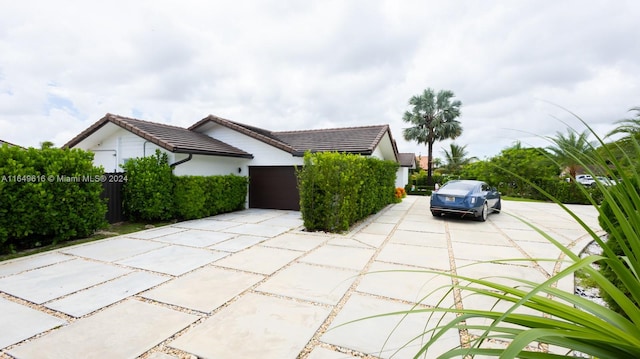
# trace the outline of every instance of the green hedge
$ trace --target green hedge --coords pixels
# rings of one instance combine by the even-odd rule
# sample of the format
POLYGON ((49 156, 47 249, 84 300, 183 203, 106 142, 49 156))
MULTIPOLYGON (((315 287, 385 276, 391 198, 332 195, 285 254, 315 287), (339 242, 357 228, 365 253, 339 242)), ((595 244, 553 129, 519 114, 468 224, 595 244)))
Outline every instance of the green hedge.
POLYGON ((175 216, 179 219, 193 219, 206 217, 221 213, 230 212, 244 208, 246 198, 248 181, 246 177, 231 175, 223 176, 183 176, 175 177, 174 197, 175 209, 175 216))
POLYGON ((300 198, 301 212, 306 230, 337 232, 348 230, 351 225, 359 220, 377 212, 389 204, 395 202, 395 179, 398 166, 395 162, 382 160, 350 154, 343 154, 332 152, 313 153, 306 153, 304 157, 304 166, 297 170, 300 198))
POLYGON ((131 159, 122 166, 127 174, 127 181, 123 186, 123 206, 125 215, 132 220, 145 220, 149 221, 166 220, 173 218, 173 210, 174 206, 173 195, 173 189, 174 183, 172 170, 168 162, 168 157, 166 153, 157 150, 154 156, 131 159))
POLYGON ((155 156, 131 159, 123 167, 127 174, 127 182, 123 185, 124 204, 125 214, 132 220, 143 220, 150 221, 176 219, 180 220, 201 218, 244 208, 248 187, 248 178, 234 175, 210 176, 174 176, 168 162, 167 154, 156 150, 155 156))
POLYGON ((104 169, 93 166, 93 154, 79 149, 33 148, 26 149, 3 145, 0 150, 0 251, 5 252, 35 247, 90 235, 105 224, 106 202, 100 198, 102 191, 101 177, 104 169))
POLYGON ((601 203, 603 196, 601 192, 596 186, 590 187, 584 187, 580 184, 556 178, 546 178, 544 179, 534 179, 529 183, 524 183, 519 186, 511 184, 499 183, 498 188, 502 195, 540 200, 548 200, 548 198, 536 189, 532 184, 537 185, 559 201, 566 204, 591 204, 590 197, 597 203, 601 203))

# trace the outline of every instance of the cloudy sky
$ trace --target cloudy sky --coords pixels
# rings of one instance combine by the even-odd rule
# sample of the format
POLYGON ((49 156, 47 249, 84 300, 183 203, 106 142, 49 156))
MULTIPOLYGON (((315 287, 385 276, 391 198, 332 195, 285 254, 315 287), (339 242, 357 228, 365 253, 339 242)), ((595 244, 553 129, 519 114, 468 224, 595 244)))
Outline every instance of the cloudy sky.
MULTIPOLYGON (((562 106, 577 114, 602 135, 613 128, 613 121, 630 116, 629 108, 640 105, 640 1, 533 1, 376 1, 211 0, 207 1, 24 1, 0 0, 0 139, 28 147, 49 140, 60 146, 108 113, 186 127, 211 114, 270 130, 291 130, 389 124, 400 151, 426 154, 426 147, 402 139, 402 114, 409 109, 408 99, 427 88, 452 90, 463 105, 460 119, 464 134, 454 142, 466 146, 470 156, 491 157, 516 141, 533 146, 547 146, 542 137, 565 131, 568 125, 584 129, 562 106)), ((437 144, 434 155, 441 158, 440 148, 450 142, 437 144)))

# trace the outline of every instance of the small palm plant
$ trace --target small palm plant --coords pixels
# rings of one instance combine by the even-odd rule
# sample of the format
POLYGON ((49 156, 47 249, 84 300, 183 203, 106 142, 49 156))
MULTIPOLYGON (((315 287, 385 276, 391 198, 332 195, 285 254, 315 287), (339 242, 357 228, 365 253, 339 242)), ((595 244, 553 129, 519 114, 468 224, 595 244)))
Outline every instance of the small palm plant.
MULTIPOLYGON (((541 284, 511 277, 517 286, 504 285, 502 280, 480 279, 453 275, 461 284, 452 286, 451 290, 458 289, 464 297, 469 295, 489 297, 496 305, 491 308, 480 310, 445 308, 415 308, 403 314, 408 315, 421 312, 430 312, 435 319, 437 312, 456 313, 456 318, 437 321, 435 327, 415 337, 419 338, 426 334, 429 338, 414 357, 426 357, 430 347, 452 329, 470 333, 467 342, 444 353, 439 358, 481 357, 520 358, 557 358, 578 353, 595 358, 640 358, 640 247, 640 175, 637 168, 621 169, 621 164, 609 151, 610 146, 603 146, 605 151, 589 151, 589 157, 576 148, 566 148, 565 154, 578 165, 609 176, 616 174, 618 184, 611 186, 601 182, 595 182, 603 193, 606 212, 592 198, 592 204, 598 209, 600 224, 608 231, 609 241, 602 238, 569 209, 535 184, 531 184, 566 211, 578 222, 603 249, 602 255, 592 255, 582 258, 532 224, 526 223, 567 255, 566 267, 541 284), (589 277, 613 306, 602 306, 578 295, 561 290, 554 286, 560 279, 573 276, 577 270, 589 277), (607 267, 614 275, 604 275, 593 266, 594 262, 607 267), (495 349, 488 343, 493 340, 510 343, 506 347, 495 349), (503 303, 508 303, 507 309, 497 309, 503 303), (617 247, 611 248, 614 241, 617 247)), ((632 137, 634 151, 626 154, 626 163, 636 163, 640 157, 640 144, 632 137)), ((587 126, 602 146, 603 141, 587 126)), ((587 189, 580 189, 588 196, 587 189)))

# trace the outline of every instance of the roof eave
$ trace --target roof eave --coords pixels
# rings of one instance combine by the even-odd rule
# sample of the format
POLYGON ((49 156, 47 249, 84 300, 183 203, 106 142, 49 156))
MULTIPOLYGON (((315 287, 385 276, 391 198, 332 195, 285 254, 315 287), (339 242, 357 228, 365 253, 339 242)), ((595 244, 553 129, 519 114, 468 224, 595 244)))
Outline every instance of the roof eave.
POLYGON ((107 123, 112 122, 108 117, 112 114, 107 113, 104 117, 97 121, 89 127, 73 138, 62 146, 62 148, 71 148, 77 145, 81 142, 87 138, 96 131, 106 125, 107 123))
POLYGON ((199 127, 210 121, 245 135, 260 141, 284 151, 293 154, 297 151, 294 148, 282 142, 278 142, 272 139, 250 130, 237 124, 232 121, 212 115, 209 115, 188 128, 190 130, 194 130, 199 127))
POLYGON ((325 152, 334 152, 352 154, 364 155, 368 156, 373 154, 373 150, 369 149, 363 150, 339 151, 340 150, 313 150, 309 149, 304 151, 298 150, 294 150, 291 154, 295 157, 303 157, 306 152, 314 153, 325 152))
POLYGON ((253 155, 248 153, 246 154, 237 154, 225 152, 210 151, 202 150, 196 150, 180 148, 174 148, 176 149, 170 152, 185 154, 204 155, 216 156, 233 157, 251 159, 255 157, 253 155))

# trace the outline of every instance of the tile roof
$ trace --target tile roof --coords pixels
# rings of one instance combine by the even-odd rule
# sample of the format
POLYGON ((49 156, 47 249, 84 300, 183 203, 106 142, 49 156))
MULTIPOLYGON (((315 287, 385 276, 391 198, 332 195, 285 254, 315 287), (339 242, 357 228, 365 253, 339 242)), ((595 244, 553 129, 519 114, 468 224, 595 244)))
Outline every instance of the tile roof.
MULTIPOLYGON (((338 128, 330 129, 287 131, 270 131, 221 118, 213 115, 212 114, 188 128, 194 130, 209 122, 213 122, 225 126, 288 152, 296 156, 301 156, 307 151, 316 152, 331 151, 371 155, 387 132, 391 138, 389 125, 338 128)), ((395 143, 392 144, 395 151, 395 143)))
POLYGON ((417 161, 416 157, 414 153, 400 153, 398 154, 400 165, 403 167, 415 167, 417 161))
POLYGON ((426 170, 428 167, 428 156, 424 156, 420 155, 415 157, 418 164, 419 168, 424 169, 426 170))
POLYGON ((110 114, 108 114, 64 145, 64 147, 73 147, 88 137, 94 132, 108 123, 112 123, 137 135, 169 151, 176 153, 183 153, 226 156, 248 158, 253 158, 253 155, 223 142, 200 133, 179 127, 134 119, 110 114))
POLYGON ((266 143, 289 153, 292 153, 296 150, 291 146, 276 136, 273 132, 260 128, 232 121, 213 115, 209 115, 188 128, 189 130, 194 131, 199 127, 210 122, 216 123, 266 143))
POLYGON ((11 147, 18 147, 22 148, 24 147, 8 142, 9 141, 0 140, 0 146, 3 146, 1 145, 6 144, 11 147))
POLYGON ((382 138, 389 129, 387 125, 376 126, 354 127, 314 130, 298 131, 273 132, 275 135, 283 141, 291 145, 294 149, 294 155, 302 155, 307 151, 315 152, 330 151, 367 155, 371 155, 382 138))

